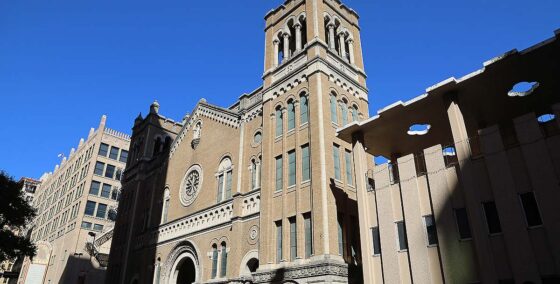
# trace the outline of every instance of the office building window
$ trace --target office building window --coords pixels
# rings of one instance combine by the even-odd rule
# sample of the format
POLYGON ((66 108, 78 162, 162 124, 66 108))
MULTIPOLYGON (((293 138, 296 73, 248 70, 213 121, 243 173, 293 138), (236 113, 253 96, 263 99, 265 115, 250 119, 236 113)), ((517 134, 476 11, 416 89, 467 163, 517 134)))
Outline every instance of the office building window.
POLYGON ((280 107, 279 106, 276 110, 276 127, 275 132, 277 138, 283 134, 283 116, 282 111, 280 107))
POLYGON ((538 205, 533 192, 528 192, 520 195, 520 197, 523 208, 528 226, 531 227, 539 226, 543 224, 538 205))
POLYGON ((455 210, 455 215, 460 239, 471 239, 472 237, 470 229, 470 226, 468 218, 466 209, 464 208, 458 208, 456 209, 455 210))
POLYGON ((352 159, 352 153, 348 151, 345 151, 345 160, 346 174, 347 184, 351 186, 353 186, 353 173, 352 166, 353 168, 352 159))
POLYGON ((87 201, 87 202, 85 210, 85 215, 92 216, 94 215, 96 204, 96 202, 91 201, 87 201))
POLYGON ((118 158, 119 152, 119 148, 112 146, 111 147, 109 157, 110 159, 117 160, 118 158))
POLYGON ((292 100, 288 104, 287 110, 288 112, 288 131, 295 129, 295 106, 292 100))
POLYGON ((484 212, 486 219, 487 224, 489 233, 492 234, 497 234, 502 232, 501 225, 496 207, 495 202, 491 201, 487 202, 484 202, 483 205, 484 212))
POLYGON ((406 250, 408 249, 407 238, 405 223, 402 221, 400 221, 396 223, 397 227, 398 240, 399 250, 406 250))
POLYGON ((97 209, 96 217, 101 218, 106 218, 107 206, 106 204, 99 203, 97 209))
POLYGON ((87 222, 83 221, 81 225, 81 228, 84 229, 88 229, 88 230, 92 228, 92 224, 91 222, 87 222))
POLYGON ((99 194, 100 185, 100 182, 94 181, 92 181, 90 188, 89 194, 98 196, 97 195, 99 194))
POLYGON ((332 94, 330 96, 330 105, 331 121, 336 124, 338 124, 337 107, 336 97, 332 94))
POLYGON ((290 231, 290 257, 291 261, 294 261, 297 257, 297 228, 296 217, 291 217, 290 219, 289 217, 290 231))
POLYGON ((128 158, 128 154, 129 152, 125 150, 121 150, 119 161, 125 163, 126 163, 128 158))
POLYGON ((110 178, 114 178, 115 172, 116 167, 112 165, 110 165, 108 164, 106 168, 105 175, 105 177, 110 178))
POLYGON ((281 191, 283 188, 283 160, 282 156, 278 156, 277 158, 276 156, 276 175, 275 177, 276 185, 275 187, 276 191, 281 191))
POLYGON ((429 216, 424 216, 424 221, 426 228, 428 245, 436 245, 438 244, 438 240, 436 227, 435 222, 433 215, 427 215, 429 216))
POLYGON ((288 186, 294 186, 296 183, 296 154, 295 150, 291 150, 293 151, 288 152, 288 158, 289 166, 288 171, 289 169, 288 176, 288 186))
POLYGON ((105 165, 104 163, 100 162, 96 162, 95 168, 94 170, 94 174, 97 175, 102 176, 104 171, 105 165))
POLYGON ((93 230, 98 231, 103 231, 104 226, 100 224, 94 224, 93 229, 93 230))
POLYGON ((283 243, 282 226, 282 221, 277 221, 276 223, 275 221, 276 229, 276 262, 279 263, 281 262, 283 257, 282 252, 283 243))
POLYGON ((344 126, 348 124, 348 106, 343 102, 341 102, 340 106, 341 110, 342 122, 342 126, 344 126))
POLYGON ((306 213, 303 217, 304 217, 304 221, 305 239, 305 257, 308 258, 313 254, 313 250, 312 229, 312 224, 311 215, 310 213, 306 213))
POLYGON ((370 230, 372 230, 373 248, 373 254, 376 255, 380 255, 381 253, 380 235, 379 231, 379 227, 374 227, 370 230))
POLYGON ((302 146, 302 181, 306 181, 310 180, 310 169, 311 171, 310 164, 310 158, 309 145, 306 145, 302 146))
POLYGON ((103 184, 101 194, 101 196, 105 198, 109 198, 111 194, 111 185, 107 184, 103 184))
POLYGON ((98 154, 101 156, 106 157, 107 157, 109 145, 105 144, 106 143, 101 143, 100 146, 98 154))
POLYGON ((333 145, 333 157, 334 169, 335 179, 337 180, 341 180, 341 176, 340 157, 340 153, 339 146, 337 145, 333 145))
POLYGON ((309 110, 308 99, 306 95, 302 95, 300 98, 300 124, 304 124, 308 122, 309 118, 309 110))

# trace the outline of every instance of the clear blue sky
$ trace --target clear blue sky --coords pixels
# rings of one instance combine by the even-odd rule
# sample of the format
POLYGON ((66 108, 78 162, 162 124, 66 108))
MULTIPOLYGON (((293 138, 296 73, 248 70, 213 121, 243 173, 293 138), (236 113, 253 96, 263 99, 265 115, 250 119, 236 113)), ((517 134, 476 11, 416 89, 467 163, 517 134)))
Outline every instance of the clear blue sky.
MULTIPOLYGON (((0 1, 0 94, 3 121, 0 125, 0 167, 17 178, 21 176, 39 177, 44 171, 51 171, 59 161, 56 155, 77 146, 80 137, 86 137, 90 127, 96 127, 102 114, 108 115, 108 124, 112 128, 130 133, 134 118, 141 112, 146 113, 151 102, 156 99, 161 103, 161 114, 180 120, 202 96, 211 103, 227 106, 243 93, 251 91, 260 85, 263 70, 264 14, 284 1, 279 0, 147 1, 136 0, 58 1, 30 0, 26 1, 0 1)), ((370 94, 371 113, 395 101, 408 99, 423 93, 426 87, 452 76, 460 76, 482 67, 482 62, 514 48, 522 49, 552 36, 555 29, 560 28, 560 0, 471 0, 467 1, 345 0, 346 4, 356 10, 361 16, 363 50, 370 94)))

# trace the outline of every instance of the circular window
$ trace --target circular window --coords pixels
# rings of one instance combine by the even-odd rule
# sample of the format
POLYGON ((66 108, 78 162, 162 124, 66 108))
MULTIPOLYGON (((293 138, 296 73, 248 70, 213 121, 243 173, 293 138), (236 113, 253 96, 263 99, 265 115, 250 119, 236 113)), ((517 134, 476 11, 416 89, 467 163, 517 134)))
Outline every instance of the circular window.
POLYGON ((195 165, 188 170, 183 180, 180 190, 181 202, 184 206, 188 206, 193 203, 197 196, 200 190, 202 182, 202 170, 199 165, 195 165))
POLYGON ((254 143, 256 144, 260 144, 262 141, 262 134, 261 132, 257 132, 256 134, 255 132, 254 139, 254 143))

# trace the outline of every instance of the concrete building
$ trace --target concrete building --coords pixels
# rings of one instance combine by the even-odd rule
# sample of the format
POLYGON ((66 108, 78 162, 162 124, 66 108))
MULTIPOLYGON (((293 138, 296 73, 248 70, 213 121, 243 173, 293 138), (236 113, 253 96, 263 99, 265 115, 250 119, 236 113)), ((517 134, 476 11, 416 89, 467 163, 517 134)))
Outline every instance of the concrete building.
POLYGON ((338 137, 353 145, 357 188, 364 283, 560 283, 560 164, 560 29, 554 37, 522 51, 514 50, 486 62, 483 68, 458 79, 451 78, 427 89, 425 94, 406 102, 398 102, 379 111, 377 115, 367 120, 350 124, 338 132, 338 137), (371 155, 389 157, 390 163, 376 165, 368 170, 371 155))
POLYGON ((25 195, 25 199, 29 202, 29 204, 33 205, 33 201, 35 193, 37 188, 40 185, 41 181, 30 178, 22 177, 19 182, 20 183, 22 187, 22 191, 23 191, 25 195))
POLYGON ((361 267, 355 178, 350 144, 336 138, 336 129, 352 121, 368 119, 368 91, 366 86, 357 13, 337 0, 288 0, 265 16, 265 55, 263 85, 250 93, 241 95, 230 107, 219 107, 201 99, 194 109, 180 122, 175 122, 159 114, 159 104, 153 103, 147 116, 137 118, 134 125, 131 144, 131 154, 123 180, 123 194, 110 256, 107 283, 361 283, 361 267))
POLYGON ((104 283, 106 267, 120 195, 120 180, 127 161, 130 136, 106 127, 106 117, 102 116, 98 130, 91 128, 87 140, 81 139, 77 149, 72 149, 67 157, 63 157, 61 164, 55 167, 54 172, 44 174, 41 178, 41 183, 35 194, 34 205, 37 209, 37 216, 32 224, 31 240, 38 246, 37 256, 31 260, 27 258, 24 262, 18 283, 104 283))

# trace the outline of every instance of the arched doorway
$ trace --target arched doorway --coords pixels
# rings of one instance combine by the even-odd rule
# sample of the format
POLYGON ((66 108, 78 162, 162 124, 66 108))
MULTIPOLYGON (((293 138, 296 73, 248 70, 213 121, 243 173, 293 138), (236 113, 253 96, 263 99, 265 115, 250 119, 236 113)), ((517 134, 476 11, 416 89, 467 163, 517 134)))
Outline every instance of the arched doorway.
POLYGON ((178 264, 177 269, 177 282, 175 283, 186 284, 191 284, 195 282, 196 278, 196 268, 194 263, 191 258, 186 257, 186 258, 181 259, 183 260, 178 264))

